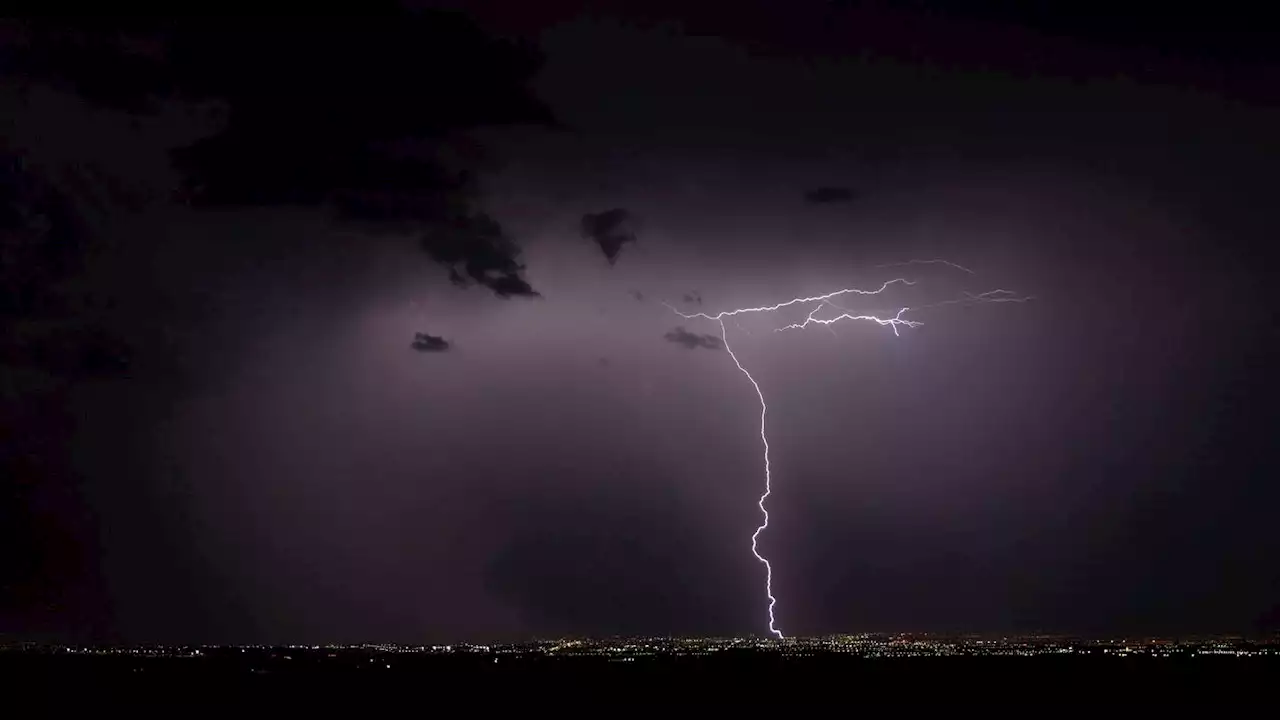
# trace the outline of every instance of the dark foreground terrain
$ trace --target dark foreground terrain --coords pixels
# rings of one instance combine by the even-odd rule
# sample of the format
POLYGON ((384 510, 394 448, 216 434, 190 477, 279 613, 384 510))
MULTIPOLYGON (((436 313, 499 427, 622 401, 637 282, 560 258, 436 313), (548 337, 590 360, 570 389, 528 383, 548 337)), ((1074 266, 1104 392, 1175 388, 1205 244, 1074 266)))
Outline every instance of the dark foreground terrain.
POLYGON ((1280 655, 1184 654, 1114 656, 1110 654, 866 657, 835 653, 791 653, 757 649, 698 654, 657 653, 622 656, 484 652, 449 653, 362 648, 212 648, 182 653, 150 650, 87 651, 10 649, 0 652, 0 676, 9 688, 75 707, 91 696, 95 702, 156 703, 169 710, 206 708, 229 703, 253 717, 282 702, 296 710, 301 705, 333 711, 351 704, 377 706, 405 697, 416 703, 463 702, 474 712, 522 710, 553 705, 568 713, 597 714, 640 704, 666 706, 673 712, 688 704, 749 709, 765 706, 796 710, 803 706, 853 712, 858 707, 972 705, 1034 713, 1063 707, 1103 709, 1118 702, 1142 707, 1251 707, 1266 697, 1280 677, 1280 655))

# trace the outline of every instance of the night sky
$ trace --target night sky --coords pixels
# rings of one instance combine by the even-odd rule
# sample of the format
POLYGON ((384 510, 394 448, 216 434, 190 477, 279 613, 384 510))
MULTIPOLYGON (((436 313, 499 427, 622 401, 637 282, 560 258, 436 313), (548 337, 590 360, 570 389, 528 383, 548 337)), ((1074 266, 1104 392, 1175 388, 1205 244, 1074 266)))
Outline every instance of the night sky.
POLYGON ((218 37, 249 32, 253 42, 192 42, 183 61, 140 39, 126 48, 173 73, 62 60, 77 53, 37 32, 60 23, 4 21, 0 141, 6 168, 0 495, 0 638, 149 642, 425 642, 630 633, 757 635, 767 631, 763 571, 749 549, 763 483, 758 399, 718 340, 719 324, 673 314, 729 310, 906 278, 917 283, 847 302, 858 311, 884 313, 1002 287, 1033 301, 920 308, 901 332, 863 322, 778 334, 771 328, 803 319, 811 305, 726 322, 730 344, 767 396, 774 489, 760 549, 773 561, 778 624, 789 635, 861 631, 1252 632, 1280 605, 1276 415, 1274 265, 1280 179, 1280 63, 1247 18, 1124 16, 1006 7, 924 12, 923 3, 745 2, 730 16, 677 3, 465 3, 476 28, 541 53, 522 100, 476 98, 518 92, 444 52, 427 62, 380 47, 426 47, 398 23, 216 20, 218 37), (471 178, 459 193, 495 225, 398 191, 418 178, 395 163, 359 166, 343 154, 355 133, 395 126, 392 159, 413 155, 406 137, 420 132, 471 178), (71 268, 39 275, 17 249, 26 237, 78 237, 71 268), (196 77, 204 93, 130 105, 130 82, 169 89, 196 77), (41 315, 15 299, 19 284, 75 299, 41 315), (89 333, 104 360, 87 364, 34 348, 80 346, 89 333), (180 148, 224 134, 241 140, 195 153, 180 148), (506 124, 473 128, 472 104, 506 124), (938 257, 974 271, 936 264, 877 266, 938 257), (330 64, 303 63, 317 45, 330 64), (65 325, 72 340, 40 341, 65 325))

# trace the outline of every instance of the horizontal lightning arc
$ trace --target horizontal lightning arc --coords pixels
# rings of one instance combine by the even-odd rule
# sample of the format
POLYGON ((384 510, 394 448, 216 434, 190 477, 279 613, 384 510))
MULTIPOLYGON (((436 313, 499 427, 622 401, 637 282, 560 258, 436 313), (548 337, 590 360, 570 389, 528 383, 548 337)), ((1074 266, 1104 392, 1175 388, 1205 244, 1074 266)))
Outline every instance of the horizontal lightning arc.
POLYGON ((913 260, 891 263, 875 266, 878 270, 891 267, 898 267, 910 265, 931 264, 940 264, 945 265, 972 275, 977 275, 974 271, 968 268, 953 262, 942 259, 913 259, 913 260))
POLYGON ((817 296, 796 298, 770 306, 742 308, 722 312, 712 315, 703 312, 688 314, 683 313, 667 303, 662 303, 677 314, 687 319, 701 318, 715 321, 719 321, 723 318, 747 313, 770 312, 796 304, 824 301, 847 294, 870 295, 880 294, 891 286, 899 283, 908 286, 914 285, 915 281, 910 281, 903 278, 897 278, 882 284, 880 288, 873 290, 864 290, 852 288, 843 289, 817 296))
POLYGON ((823 306, 819 305, 800 323, 794 323, 775 329, 775 332, 796 329, 802 329, 811 324, 830 325, 843 320, 861 320, 872 321, 882 326, 892 326, 895 336, 899 335, 898 326, 903 325, 913 328, 922 325, 922 322, 903 319, 901 315, 911 308, 901 308, 896 315, 886 318, 882 318, 872 315, 854 315, 847 312, 832 318, 820 319, 814 316, 823 306))
POLYGON ((994 303, 1011 302, 1022 303, 1036 299, 1035 296, 1019 296, 1012 291, 1003 289, 996 289, 977 294, 965 292, 964 297, 945 300, 921 306, 917 309, 921 309, 953 304, 978 303, 994 303))

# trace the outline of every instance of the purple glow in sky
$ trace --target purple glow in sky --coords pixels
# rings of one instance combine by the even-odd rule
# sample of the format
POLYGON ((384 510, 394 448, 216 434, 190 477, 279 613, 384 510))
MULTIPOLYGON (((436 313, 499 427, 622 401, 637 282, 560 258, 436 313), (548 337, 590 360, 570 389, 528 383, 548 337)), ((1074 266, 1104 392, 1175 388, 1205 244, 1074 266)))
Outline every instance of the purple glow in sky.
POLYGON ((125 210, 95 215, 94 262, 75 287, 112 290, 117 327, 156 349, 127 376, 66 386, 4 368, 4 467, 34 468, 2 521, 7 556, 0 633, 147 642, 453 642, 612 634, 793 635, 865 631, 1199 632, 1239 629, 1280 600, 1280 540, 1269 517, 1277 503, 1273 288, 1280 116, 1273 105, 1182 74, 1177 63, 1120 73, 1097 47, 1024 31, 950 30, 919 20, 949 42, 914 43, 910 22, 857 23, 867 53, 843 56, 828 15, 798 10, 763 25, 753 3, 712 34, 692 15, 686 23, 558 11, 552 3, 477 15, 497 29, 536 39, 547 59, 532 84, 562 123, 554 129, 480 129, 466 135, 492 157, 475 172, 481 204, 519 244, 536 299, 456 286, 410 235, 368 233, 313 210, 276 207, 205 211, 171 199, 175 178, 165 150, 208 131, 209 113, 184 107, 142 119, 96 107, 67 87, 1 87, 5 139, 55 178, 108 177, 125 210), (583 223, 624 208, 629 238, 608 258, 583 223), (410 347, 418 333, 440 339, 427 353, 410 347), (761 564, 770 614, 761 614, 761 564))

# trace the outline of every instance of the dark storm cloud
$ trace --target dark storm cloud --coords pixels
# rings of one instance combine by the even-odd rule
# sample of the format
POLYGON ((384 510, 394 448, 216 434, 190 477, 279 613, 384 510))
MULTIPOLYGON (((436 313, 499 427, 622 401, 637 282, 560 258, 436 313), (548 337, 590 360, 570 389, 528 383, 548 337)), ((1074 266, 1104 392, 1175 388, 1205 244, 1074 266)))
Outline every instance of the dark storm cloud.
POLYGON ((449 267, 449 278, 455 285, 465 286, 471 282, 485 286, 501 297, 521 296, 534 297, 539 295, 522 276, 523 266, 514 261, 518 248, 499 224, 485 213, 469 215, 458 215, 428 229, 422 236, 422 247, 432 259, 449 267))
POLYGON ((689 350, 698 349, 719 350, 724 348, 723 340, 719 337, 714 335, 693 333, 680 326, 668 332, 663 336, 665 340, 682 346, 689 350))
POLYGON ((58 291, 58 285, 78 269, 86 241, 86 224, 72 196, 45 177, 33 171, 26 159, 19 153, 4 153, 0 158, 0 231, 5 251, 5 261, 0 264, 0 313, 22 315, 43 314, 66 301, 58 291))
POLYGON ((4 251, 4 261, 0 263, 0 317, 10 322, 0 342, 0 364, 16 367, 38 368, 59 378, 76 380, 115 375, 129 368, 129 347, 97 322, 102 299, 88 292, 75 290, 69 281, 83 268, 85 252, 90 246, 90 223, 75 195, 34 170, 22 154, 6 153, 0 156, 0 246, 4 251))
POLYGON ((635 215, 622 208, 615 208, 603 212, 584 214, 581 225, 582 235, 592 240, 599 246, 611 265, 615 263, 624 244, 636 242, 637 238, 635 230, 635 215))
POLYGON ((631 290, 628 294, 638 302, 644 302, 645 298, 644 294, 638 290, 631 290))
MULTIPOLYGON (((208 574, 184 513, 198 514, 197 502, 167 494, 176 485, 152 439, 171 410, 191 418, 191 390, 235 384, 209 367, 238 362, 274 306, 266 296, 253 302, 262 315, 234 302, 204 303, 232 285, 243 288, 265 277, 297 299, 290 327, 303 326, 324 302, 361 284, 360 260, 420 243, 428 258, 447 267, 455 283, 480 286, 501 297, 532 296, 518 244, 481 209, 472 173, 486 169, 484 154, 459 152, 458 138, 476 127, 545 121, 549 116, 525 88, 541 61, 525 49, 485 38, 462 16, 401 11, 394 3, 374 2, 343 19, 243 18, 193 21, 126 12, 114 18, 0 19, 0 112, 5 126, 0 175, 0 328, 0 426, 29 429, 0 454, 0 477, 22 477, 31 491, 0 505, 0 631, 99 633, 98 640, 168 627, 186 636, 251 612, 228 598, 232 582, 208 574), (351 234, 315 228, 299 209, 321 211, 366 239, 352 244, 351 234), (240 229, 216 236, 212 253, 200 230, 227 222, 240 229), (153 570, 175 580, 162 590, 141 578, 153 570), (98 546, 98 520, 120 531, 98 546), (137 198, 111 176, 140 179, 137 198), (92 470, 81 474, 76 467, 80 452, 95 457, 92 470), (155 232, 158 217, 173 222, 174 233, 155 232), (307 288, 332 269, 322 292, 307 288), (162 606, 187 608, 180 616, 153 610, 162 606), (281 261, 248 270, 266 255, 281 261), (88 306, 89 292, 110 301, 88 306), (128 405, 127 422, 111 410, 128 405)), ((422 352, 444 352, 448 341, 423 334, 412 345, 422 352)), ((271 456, 286 456, 287 440, 266 434, 271 456)), ((408 334, 402 326, 387 336, 393 349, 408 334)), ((318 358, 338 347, 327 338, 318 358)), ((382 274, 378 290, 395 281, 382 274)))
POLYGON ((805 200, 812 204, 827 204, 849 202, 854 199, 854 194, 852 190, 846 187, 820 187, 805 193, 805 200))
POLYGON ((455 132, 482 125, 550 123, 550 113, 525 88, 542 59, 526 47, 492 41, 458 14, 406 10, 395 2, 361 3, 352 18, 299 22, 293 18, 211 21, 182 20, 34 21, 23 23, 25 40, 6 60, 21 73, 71 90, 92 103, 136 113, 155 109, 157 98, 220 103, 229 119, 216 133, 174 150, 173 160, 185 177, 182 199, 197 207, 317 207, 366 229, 420 234, 426 254, 448 267, 454 283, 483 285, 503 297, 534 294, 523 276, 519 247, 488 217, 474 207, 475 191, 470 178, 444 152, 455 132), (233 59, 225 54, 226 47, 237 48, 233 59))
POLYGON ((699 291, 693 291, 689 293, 686 293, 683 297, 684 303, 701 305, 703 301, 699 291))
POLYGON ((425 333, 415 333, 415 337, 412 343, 411 347, 416 350, 423 352, 442 352, 450 349, 451 344, 441 336, 435 336, 425 333))

